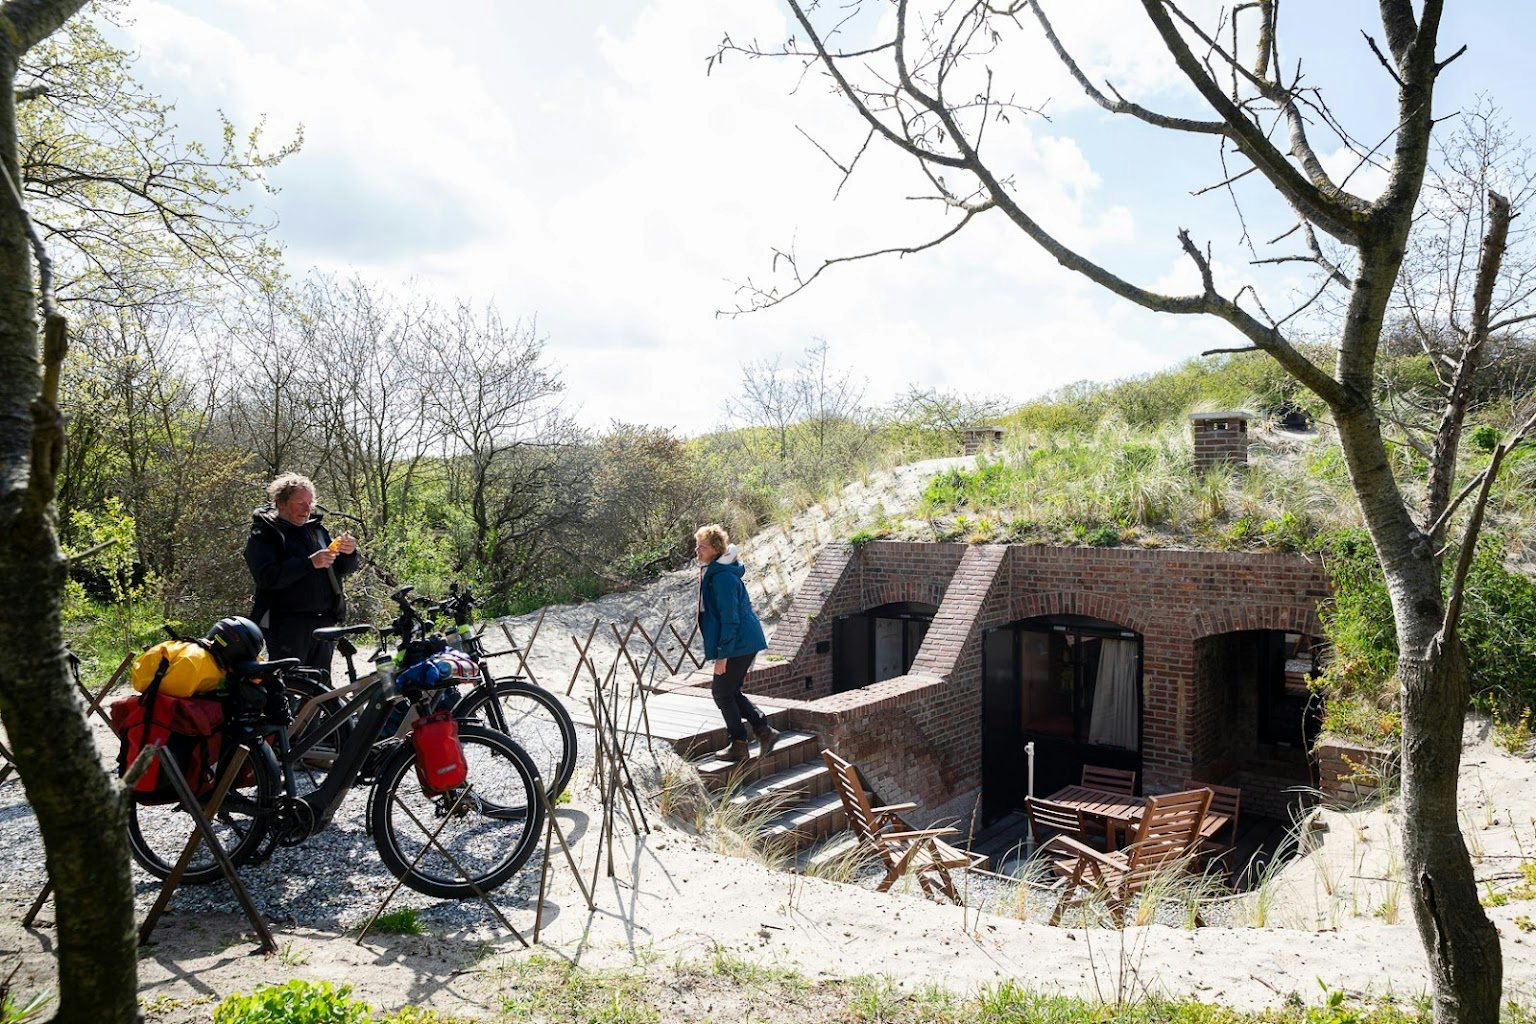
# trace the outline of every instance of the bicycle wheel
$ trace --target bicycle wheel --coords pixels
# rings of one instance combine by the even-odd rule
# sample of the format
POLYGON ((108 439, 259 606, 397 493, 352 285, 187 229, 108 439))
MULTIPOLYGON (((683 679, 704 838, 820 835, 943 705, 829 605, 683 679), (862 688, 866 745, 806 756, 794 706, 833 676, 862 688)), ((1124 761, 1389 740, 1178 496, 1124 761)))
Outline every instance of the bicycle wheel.
MULTIPOLYGON (((247 753, 246 764, 210 824, 215 837, 229 858, 238 866, 256 857, 267 831, 266 811, 275 805, 280 788, 279 771, 273 751, 266 743, 239 744, 247 753)), ((161 879, 168 877, 195 829, 192 819, 179 804, 142 805, 135 802, 130 805, 128 834, 133 858, 149 873, 161 879)), ((205 841, 199 845, 182 879, 185 884, 206 884, 224 877, 214 855, 205 841)), ((220 765, 220 775, 234 749, 232 745, 220 765)))
POLYGON ((520 679, 499 679, 490 684, 482 683, 473 688, 455 708, 454 713, 459 720, 487 727, 512 738, 535 763, 552 801, 563 792, 572 778, 578 753, 575 723, 559 698, 539 687, 520 679))
POLYGON ((405 742, 380 771, 369 800, 367 823, 384 866, 405 884, 427 895, 442 898, 469 898, 502 885, 528 860, 540 840, 544 819, 537 770, 527 755, 503 734, 465 723, 458 734, 469 767, 465 785, 440 796, 425 795, 415 773, 416 750, 405 742))

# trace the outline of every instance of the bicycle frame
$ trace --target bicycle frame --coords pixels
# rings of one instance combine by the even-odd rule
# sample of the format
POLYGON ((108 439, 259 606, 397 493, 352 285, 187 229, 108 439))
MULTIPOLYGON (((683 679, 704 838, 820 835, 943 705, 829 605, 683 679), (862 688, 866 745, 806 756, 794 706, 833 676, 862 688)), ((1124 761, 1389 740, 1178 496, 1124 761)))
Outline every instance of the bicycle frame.
MULTIPOLYGON (((328 826, 359 774, 378 733, 398 701, 411 699, 387 690, 388 680, 375 673, 370 679, 361 680, 347 689, 359 691, 325 715, 304 742, 295 747, 289 747, 289 727, 269 727, 262 731, 275 733, 279 737, 277 757, 285 795, 308 805, 314 813, 313 834, 328 826), (353 733, 339 752, 324 780, 315 790, 297 798, 293 771, 306 754, 354 716, 358 717, 353 733)), ((301 712, 333 696, 328 694, 310 698, 301 712)))

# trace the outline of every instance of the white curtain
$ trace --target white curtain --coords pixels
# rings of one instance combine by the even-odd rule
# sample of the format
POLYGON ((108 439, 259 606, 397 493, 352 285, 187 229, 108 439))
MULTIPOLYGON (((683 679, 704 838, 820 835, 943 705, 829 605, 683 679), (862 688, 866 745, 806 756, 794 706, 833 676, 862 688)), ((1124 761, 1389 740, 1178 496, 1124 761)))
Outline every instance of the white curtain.
POLYGON ((1106 639, 1102 641, 1088 738, 1090 743, 1119 747, 1131 750, 1137 749, 1137 679, 1136 646, 1134 641, 1106 639))

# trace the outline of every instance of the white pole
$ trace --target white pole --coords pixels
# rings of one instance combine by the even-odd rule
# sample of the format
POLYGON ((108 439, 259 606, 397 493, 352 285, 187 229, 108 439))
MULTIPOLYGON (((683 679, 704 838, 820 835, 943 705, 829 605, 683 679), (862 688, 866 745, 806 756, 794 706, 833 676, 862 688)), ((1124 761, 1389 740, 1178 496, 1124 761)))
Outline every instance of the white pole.
MULTIPOLYGON (((1025 751, 1027 759, 1027 794, 1032 797, 1034 793, 1035 743, 1031 741, 1025 744, 1025 751)), ((1032 852, 1036 845, 1036 841, 1033 831, 1032 822, 1028 834, 1028 850, 1032 852)))

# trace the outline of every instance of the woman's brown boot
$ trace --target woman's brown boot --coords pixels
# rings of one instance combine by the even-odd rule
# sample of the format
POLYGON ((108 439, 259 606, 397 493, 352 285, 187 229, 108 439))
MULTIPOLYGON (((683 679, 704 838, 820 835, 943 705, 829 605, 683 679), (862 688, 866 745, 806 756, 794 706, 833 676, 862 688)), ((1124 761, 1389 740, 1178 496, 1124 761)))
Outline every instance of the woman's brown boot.
POLYGON ((714 757, 720 760, 728 762, 739 762, 747 760, 749 756, 748 740, 731 740, 723 750, 715 752, 714 757))
POLYGON ((771 753, 781 733, 773 728, 766 721, 763 726, 755 731, 760 745, 760 756, 765 757, 771 753))

